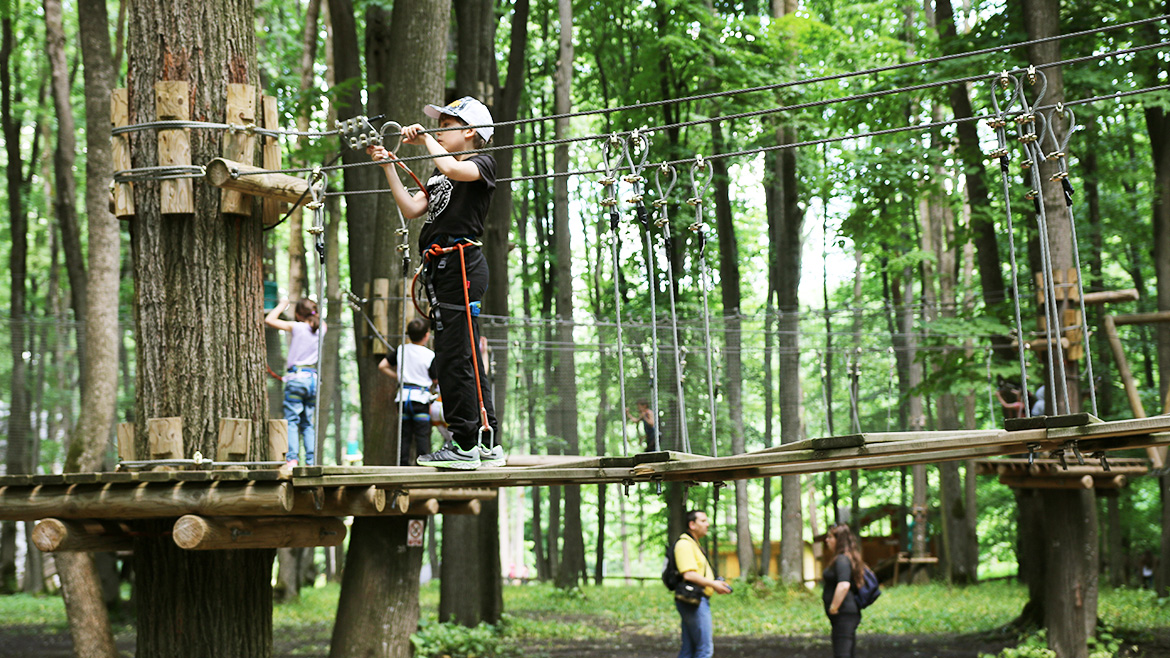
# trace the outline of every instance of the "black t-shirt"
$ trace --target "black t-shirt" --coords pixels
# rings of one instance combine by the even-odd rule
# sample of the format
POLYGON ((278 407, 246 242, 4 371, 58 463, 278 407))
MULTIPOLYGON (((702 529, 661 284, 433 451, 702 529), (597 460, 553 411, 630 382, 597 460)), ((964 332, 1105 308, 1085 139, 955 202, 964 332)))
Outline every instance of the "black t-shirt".
POLYGON ((438 242, 443 246, 450 246, 450 241, 460 238, 477 238, 482 235, 487 214, 495 187, 496 163, 493 155, 478 153, 465 160, 476 164, 480 173, 480 178, 470 182, 453 181, 435 169, 426 186, 429 199, 428 215, 420 235, 419 249, 424 252, 432 243, 438 242))
MULTIPOLYGON (((825 610, 827 615, 831 605, 838 582, 852 582, 852 566, 848 557, 843 554, 838 554, 831 565, 823 573, 823 601, 825 610)), ((860 612, 852 585, 837 613, 856 614, 860 612)))

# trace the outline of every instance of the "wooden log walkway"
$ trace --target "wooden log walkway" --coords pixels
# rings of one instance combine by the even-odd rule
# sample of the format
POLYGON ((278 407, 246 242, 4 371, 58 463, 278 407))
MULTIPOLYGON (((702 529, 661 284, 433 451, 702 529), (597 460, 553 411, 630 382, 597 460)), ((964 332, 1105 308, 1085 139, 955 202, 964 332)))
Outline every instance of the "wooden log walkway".
MULTIPOLYGON (((644 453, 622 457, 590 457, 511 455, 508 466, 470 471, 444 471, 430 467, 308 466, 286 469, 229 467, 224 461, 200 468, 65 474, 0 476, 0 520, 176 518, 183 515, 280 517, 359 515, 419 515, 449 512, 470 513, 479 506, 460 503, 493 499, 501 487, 673 481, 712 482, 842 470, 885 468, 905 465, 1026 454, 1031 450, 1041 457, 1075 440, 1082 454, 1170 445, 1170 415, 1106 422, 1080 414, 1073 426, 1067 417, 1030 419, 1030 429, 971 431, 884 432, 810 439, 756 452, 714 458, 675 452, 644 453)), ((1070 465, 1077 463, 1069 452, 1070 465)))

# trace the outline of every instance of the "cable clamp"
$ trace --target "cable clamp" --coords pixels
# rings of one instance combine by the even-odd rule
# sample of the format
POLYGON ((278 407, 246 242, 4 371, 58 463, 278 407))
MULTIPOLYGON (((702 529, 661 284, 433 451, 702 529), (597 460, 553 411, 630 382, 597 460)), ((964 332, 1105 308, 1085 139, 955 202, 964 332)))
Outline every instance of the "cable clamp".
POLYGON ((706 225, 700 222, 696 222, 688 226, 688 230, 702 235, 705 231, 706 225))
POLYGON ((630 204, 642 204, 644 197, 641 193, 628 198, 626 202, 630 204))
MULTIPOLYGON (((668 202, 664 199, 659 198, 651 202, 651 206, 656 209, 660 209, 668 205, 668 202)), ((666 221, 660 219, 655 222, 666 221)))
POLYGON ((1015 117, 1015 122, 1019 125, 1023 125, 1029 123, 1033 123, 1035 120, 1035 113, 1025 113, 1015 117))
POLYGON ((1009 152, 1007 148, 1000 148, 996 150, 989 153, 989 157, 993 159, 997 159, 1002 158, 1007 156, 1009 152))
POLYGON ((1032 200, 1036 199, 1039 194, 1038 190, 1032 189, 1024 195, 1027 200, 1032 200))
POLYGON ((614 185, 617 181, 616 177, 610 176, 603 178, 598 181, 602 186, 608 187, 614 185))
POLYGON ((1006 70, 1002 70, 998 77, 998 81, 1002 89, 1006 89, 1009 87, 1011 78, 1006 70))
POLYGON ((986 123, 990 128, 995 129, 1006 127, 1007 123, 1003 117, 994 117, 987 120, 986 123))
POLYGON ((686 199, 686 203, 693 206, 700 206, 703 202, 701 198, 695 197, 690 198, 686 199))
POLYGON ((1031 168, 1034 164, 1033 160, 1029 159, 1025 159, 1025 160, 1021 162, 1021 168, 1026 170, 1031 168))
POLYGON ((1030 84, 1035 85, 1037 78, 1037 71, 1035 65, 1029 65, 1027 72, 1027 76, 1030 84))
POLYGON ((1107 460, 1106 452, 1102 450, 1093 453, 1091 457, 1098 459, 1102 468, 1106 472, 1110 472, 1111 469, 1107 460))
POLYGON ((646 181, 646 179, 640 175, 636 174, 632 174, 624 177, 623 180, 626 182, 633 184, 638 184, 642 183, 646 181))
POLYGON ((1060 171, 1054 174, 1050 177, 1050 181, 1055 182, 1068 178, 1068 172, 1060 171))
POLYGON ((1027 133, 1019 136, 1018 141, 1025 144, 1037 142, 1039 136, 1034 133, 1027 133))
POLYGON ((401 227, 397 229, 396 228, 395 233, 397 235, 404 236, 409 234, 409 229, 405 227, 401 227))
MULTIPOLYGON (((305 205, 305 208, 311 210, 317 210, 323 207, 324 204, 320 201, 314 201, 305 205)), ((305 229, 309 234, 318 234, 323 233, 324 229, 323 227, 315 226, 310 226, 305 229)))
POLYGON ((1060 151, 1056 151, 1049 153, 1046 157, 1047 160, 1056 160, 1065 157, 1065 153, 1060 151))
POLYGON ((399 253, 406 252, 409 250, 409 246, 405 244, 401 244, 397 245, 396 249, 399 253))
POLYGON ((612 197, 608 197, 600 200, 600 205, 607 207, 612 207, 618 205, 617 199, 612 197))

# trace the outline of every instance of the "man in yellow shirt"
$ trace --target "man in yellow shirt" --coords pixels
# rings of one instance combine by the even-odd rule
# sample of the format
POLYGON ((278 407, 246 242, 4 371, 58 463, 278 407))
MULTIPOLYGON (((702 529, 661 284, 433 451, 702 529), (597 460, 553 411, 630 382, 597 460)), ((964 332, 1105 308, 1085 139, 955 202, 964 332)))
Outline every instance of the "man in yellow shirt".
POLYGON ((678 570, 685 580, 704 588, 699 605, 693 605, 676 599, 676 607, 680 613, 682 645, 677 658, 711 658, 713 654, 713 629, 708 597, 716 593, 727 594, 732 590, 723 580, 715 580, 713 570, 698 541, 708 534, 710 522, 703 511, 691 510, 686 515, 687 532, 683 533, 675 543, 674 554, 678 570))

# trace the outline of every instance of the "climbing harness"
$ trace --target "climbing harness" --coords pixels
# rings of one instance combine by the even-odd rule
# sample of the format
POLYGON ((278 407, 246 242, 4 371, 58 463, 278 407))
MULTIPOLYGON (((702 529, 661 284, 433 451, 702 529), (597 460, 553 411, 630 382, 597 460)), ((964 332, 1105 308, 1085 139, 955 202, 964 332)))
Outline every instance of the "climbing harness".
POLYGON ((651 371, 651 412, 654 419, 655 434, 652 447, 652 451, 659 451, 662 434, 659 421, 659 394, 658 390, 659 376, 658 368, 659 350, 657 331, 656 293, 658 282, 654 265, 651 227, 645 205, 642 184, 647 180, 640 174, 644 169, 650 148, 649 138, 636 131, 629 137, 625 151, 630 174, 622 179, 632 185, 632 195, 627 202, 634 205, 635 217, 643 229, 649 290, 650 311, 651 349, 650 367, 651 371), (640 149, 640 159, 635 162, 634 153, 640 149))
POLYGON ((710 273, 705 253, 705 249, 708 238, 708 226, 704 223, 703 212, 703 198, 712 181, 712 167, 701 155, 697 155, 696 160, 690 171, 691 183, 693 196, 686 202, 695 207, 696 215, 695 221, 688 229, 696 233, 699 243, 698 257, 700 274, 700 287, 702 295, 703 319, 711 434, 711 453, 713 457, 718 457, 717 438, 717 420, 714 385, 713 350, 710 334, 710 317, 708 297, 708 288, 710 284, 710 273), (706 177, 703 181, 702 176, 705 171, 706 177))
POLYGON ((625 384, 624 351, 622 325, 621 271, 619 257, 620 229, 620 219, 616 187, 617 179, 616 174, 627 144, 614 134, 607 138, 602 149, 605 177, 599 181, 604 190, 601 205, 608 208, 610 230, 612 234, 611 245, 611 253, 614 276, 614 296, 616 320, 616 346, 619 370, 620 412, 623 416, 621 424, 622 429, 623 455, 629 455, 628 428, 624 418, 627 407, 625 384))
POLYGON ((471 301, 469 297, 469 285, 466 266, 465 249, 469 247, 483 247, 481 242, 468 238, 457 238, 451 246, 442 246, 437 243, 431 244, 423 253, 423 264, 420 269, 427 267, 431 259, 455 253, 459 255, 461 278, 464 302, 463 306, 439 302, 429 273, 424 274, 425 287, 430 301, 432 323, 437 332, 443 330, 441 309, 445 309, 464 312, 466 316, 470 350, 475 378, 476 395, 479 406, 480 424, 477 434, 478 443, 489 448, 494 446, 494 429, 490 426, 482 389, 479 349, 475 336, 473 318, 480 314, 481 305, 479 300, 471 301), (488 443, 483 442, 485 432, 488 436, 488 443))
POLYGON ((671 255, 672 241, 669 214, 669 197, 677 182, 677 172, 674 167, 668 164, 662 164, 655 169, 655 184, 658 197, 652 204, 657 211, 656 226, 662 229, 667 275, 666 279, 670 303, 670 321, 672 333, 678 418, 681 439, 680 446, 683 452, 690 452, 690 447, 683 381, 683 371, 684 359, 680 345, 673 268, 673 259, 671 255), (661 178, 665 175, 669 175, 669 180, 664 190, 661 178))

